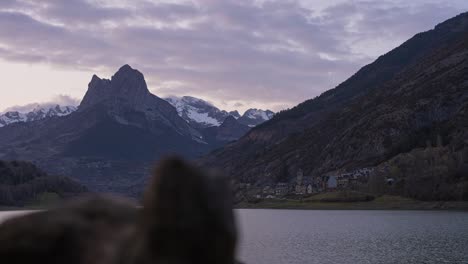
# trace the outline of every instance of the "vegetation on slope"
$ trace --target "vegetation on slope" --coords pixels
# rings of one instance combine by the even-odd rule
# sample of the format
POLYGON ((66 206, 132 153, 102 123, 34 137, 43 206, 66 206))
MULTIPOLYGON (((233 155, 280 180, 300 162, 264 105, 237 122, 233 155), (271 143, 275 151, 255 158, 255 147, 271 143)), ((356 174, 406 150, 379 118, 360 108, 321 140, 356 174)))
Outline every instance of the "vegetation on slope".
MULTIPOLYGON (((276 115, 272 120, 254 129, 238 141, 208 155, 201 161, 204 165, 221 168, 236 181, 254 186, 273 186, 279 182, 293 182, 298 170, 302 170, 305 175, 315 178, 339 174, 365 168, 395 167, 401 174, 391 174, 389 170, 382 170, 381 178, 397 178, 398 187, 390 191, 397 194, 427 200, 443 200, 466 199, 466 178, 464 170, 468 163, 466 158, 454 158, 445 156, 459 156, 468 151, 468 84, 466 72, 468 65, 468 13, 464 13, 439 25, 433 30, 419 34, 364 68, 336 88, 315 99, 307 101, 293 109, 276 115), (446 150, 449 154, 439 155, 433 152, 437 165, 423 165, 429 162, 418 154, 418 149, 425 148, 428 142, 446 150), (402 162, 385 163, 399 156, 402 162), (413 159, 405 154, 411 152, 415 155, 413 159)), ((377 181, 380 185, 385 180, 377 181)))
POLYGON ((61 176, 50 176, 39 169, 32 163, 20 161, 0 161, 0 206, 23 206, 29 204, 37 205, 37 203, 45 200, 49 201, 51 197, 57 197, 64 198, 86 192, 86 188, 69 178, 61 176))

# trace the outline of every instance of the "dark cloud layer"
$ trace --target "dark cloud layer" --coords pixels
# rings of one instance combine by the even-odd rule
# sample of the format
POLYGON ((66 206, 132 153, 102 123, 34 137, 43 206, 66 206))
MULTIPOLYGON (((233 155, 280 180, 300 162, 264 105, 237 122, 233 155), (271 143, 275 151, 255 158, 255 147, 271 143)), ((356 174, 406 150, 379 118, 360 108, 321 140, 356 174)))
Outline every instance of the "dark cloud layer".
POLYGON ((468 6, 464 1, 412 1, 410 5, 399 1, 338 1, 334 4, 319 8, 314 7, 315 1, 295 1, 281 0, 273 1, 205 0, 178 2, 162 2, 146 0, 123 1, 48 0, 44 1, 26 0, 5 0, 0 2, 0 59, 32 63, 45 62, 59 67, 90 70, 107 69, 113 71, 123 64, 128 63, 142 71, 146 76, 154 93, 200 96, 217 102, 262 107, 280 108, 291 106, 333 87, 364 65, 418 32, 432 28, 436 24, 461 12, 468 6))

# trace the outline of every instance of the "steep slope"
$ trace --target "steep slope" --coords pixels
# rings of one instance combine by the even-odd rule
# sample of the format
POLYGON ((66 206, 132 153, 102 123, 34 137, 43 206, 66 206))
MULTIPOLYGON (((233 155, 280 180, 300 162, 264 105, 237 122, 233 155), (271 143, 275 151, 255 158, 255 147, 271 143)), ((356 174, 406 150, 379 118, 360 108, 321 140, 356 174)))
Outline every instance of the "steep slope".
POLYGON ((229 114, 230 115, 234 117, 235 119, 239 119, 241 116, 237 110, 233 110, 235 111, 230 111, 229 114))
POLYGON ((434 136, 439 135, 443 138, 444 145, 459 149, 466 148, 467 137, 466 122, 467 95, 468 13, 464 13, 437 26, 433 30, 418 34, 397 48, 379 58, 373 63, 364 67, 344 83, 314 99, 305 102, 290 110, 278 113, 273 119, 255 128, 240 140, 208 155, 201 162, 208 166, 215 166, 224 169, 238 181, 262 184, 292 179, 299 168, 309 175, 320 176, 330 172, 376 165, 403 152, 423 146, 422 142, 434 140, 434 136))
POLYGON ((106 111, 119 122, 124 123, 128 121, 122 116, 129 110, 143 113, 145 117, 148 121, 154 121, 175 130, 178 133, 185 136, 195 136, 199 138, 199 136, 183 119, 179 117, 176 110, 166 101, 150 93, 145 82, 143 74, 138 71, 133 69, 128 65, 123 65, 110 80, 98 78, 95 74, 89 84, 88 90, 83 99, 79 107, 79 111, 83 112, 91 108, 102 105, 109 110, 106 111))
POLYGON ((76 111, 77 107, 73 106, 64 106, 56 105, 52 107, 44 107, 38 104, 33 110, 28 112, 10 111, 0 114, 0 127, 2 127, 13 123, 24 122, 30 122, 40 120, 47 118, 64 116, 76 111))
POLYGON ((214 126, 206 128, 202 130, 203 139, 213 146, 220 147, 224 145, 229 142, 237 140, 248 132, 250 128, 246 125, 242 124, 232 116, 228 116, 220 126, 216 127, 214 126))

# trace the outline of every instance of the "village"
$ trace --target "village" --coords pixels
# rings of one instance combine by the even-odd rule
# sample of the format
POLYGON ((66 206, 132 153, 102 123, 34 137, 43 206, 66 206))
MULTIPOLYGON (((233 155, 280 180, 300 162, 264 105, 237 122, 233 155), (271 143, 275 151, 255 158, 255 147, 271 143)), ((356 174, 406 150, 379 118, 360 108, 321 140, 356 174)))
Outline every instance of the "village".
MULTIPOLYGON (((299 169, 296 174, 295 180, 291 182, 279 182, 275 184, 265 186, 258 188, 253 188, 249 183, 240 183, 239 188, 247 191, 250 190, 250 196, 256 199, 282 199, 286 197, 295 197, 299 198, 325 192, 331 192, 341 190, 357 190, 359 186, 367 183, 375 168, 362 168, 351 172, 339 173, 330 173, 322 176, 316 177, 304 175, 303 170, 299 169)), ((385 179, 389 185, 392 183, 393 179, 385 179)))

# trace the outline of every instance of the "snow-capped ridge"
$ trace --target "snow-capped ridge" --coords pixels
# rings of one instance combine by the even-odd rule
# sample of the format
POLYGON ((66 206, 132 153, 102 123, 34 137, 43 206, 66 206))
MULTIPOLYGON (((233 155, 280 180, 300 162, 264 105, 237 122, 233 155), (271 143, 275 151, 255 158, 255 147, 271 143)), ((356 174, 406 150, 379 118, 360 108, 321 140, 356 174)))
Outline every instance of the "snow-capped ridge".
POLYGON ((253 108, 252 109, 248 109, 244 114, 246 117, 255 119, 256 118, 261 118, 266 121, 272 118, 274 114, 272 111, 268 110, 264 110, 253 108))
POLYGON ((254 127, 264 122, 269 120, 274 116, 274 112, 273 112, 269 110, 265 110, 253 108, 250 109, 249 109, 239 118, 239 122, 250 127, 254 127))
POLYGON ((198 128, 205 128, 213 126, 221 126, 227 117, 231 116, 238 120, 243 124, 252 127, 271 119, 274 114, 272 111, 253 108, 248 110, 241 116, 237 110, 228 112, 218 108, 211 103, 202 99, 190 96, 169 96, 164 99, 174 106, 177 110, 178 114, 189 123, 198 128))
POLYGON ((179 115, 185 120, 192 125, 197 128, 204 128, 214 126, 220 126, 224 120, 230 114, 225 111, 219 109, 213 105, 213 104, 202 99, 189 96, 184 96, 180 97, 176 96, 170 96, 165 98, 165 100, 175 107, 179 115))
POLYGON ((64 116, 68 115, 77 110, 77 106, 63 106, 57 105, 53 106, 46 104, 48 105, 35 104, 32 110, 28 112, 12 111, 8 111, 4 113, 0 114, 0 127, 6 126, 14 123, 23 122, 28 122, 35 121, 57 116, 58 117, 64 116))

